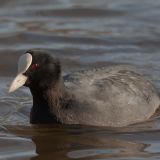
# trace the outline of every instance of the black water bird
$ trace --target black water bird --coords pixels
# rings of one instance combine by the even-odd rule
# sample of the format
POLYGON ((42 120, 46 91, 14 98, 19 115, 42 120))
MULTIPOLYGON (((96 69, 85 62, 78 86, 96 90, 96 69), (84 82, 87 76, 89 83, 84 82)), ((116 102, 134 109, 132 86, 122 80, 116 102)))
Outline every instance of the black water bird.
POLYGON ((120 127, 144 121, 150 118, 154 114, 160 103, 160 100, 155 88, 150 81, 145 78, 133 67, 128 65, 114 65, 102 68, 83 71, 75 72, 70 75, 65 76, 65 79, 61 74, 61 65, 58 59, 53 57, 45 51, 37 50, 33 49, 28 51, 19 58, 18 67, 18 74, 10 86, 9 92, 13 92, 23 85, 29 87, 30 90, 33 97, 33 105, 30 116, 30 122, 34 124, 41 123, 53 123, 74 124, 78 124, 100 126, 105 126, 120 127))

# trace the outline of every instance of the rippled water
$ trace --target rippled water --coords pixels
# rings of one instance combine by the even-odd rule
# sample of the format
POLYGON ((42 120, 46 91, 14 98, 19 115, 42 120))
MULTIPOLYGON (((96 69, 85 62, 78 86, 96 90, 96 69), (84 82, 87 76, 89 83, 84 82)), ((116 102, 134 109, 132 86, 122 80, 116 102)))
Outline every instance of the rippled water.
POLYGON ((160 159, 160 119, 155 119, 146 123, 130 126, 123 128, 104 128, 98 127, 53 125, 31 126, 29 123, 29 114, 32 100, 29 92, 25 87, 12 94, 8 94, 7 90, 9 82, 16 72, 17 62, 18 56, 28 49, 37 48, 50 49, 52 53, 60 58, 63 66, 64 73, 68 73, 76 70, 95 67, 106 66, 112 63, 124 63, 136 65, 147 77, 150 77, 158 90, 160 91, 160 23, 160 1, 154 0, 97 0, 33 0, 11 0, 0 1, 0 2, 0 101, 0 159, 25 160, 31 159, 34 160, 44 160, 55 159, 59 160, 78 159, 90 159, 130 160, 134 159, 138 160, 151 159, 160 159))

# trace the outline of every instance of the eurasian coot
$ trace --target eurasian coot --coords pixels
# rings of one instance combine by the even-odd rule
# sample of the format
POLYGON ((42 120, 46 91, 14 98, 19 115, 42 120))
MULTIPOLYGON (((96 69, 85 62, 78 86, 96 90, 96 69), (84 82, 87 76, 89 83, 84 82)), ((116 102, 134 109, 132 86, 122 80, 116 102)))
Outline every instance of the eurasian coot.
POLYGON ((31 110, 30 122, 34 124, 37 123, 53 123, 74 124, 78 124, 100 126, 106 126, 119 127, 144 121, 150 118, 154 114, 160 103, 159 97, 154 87, 151 82, 143 77, 134 67, 127 65, 113 65, 109 67, 76 72, 75 72, 62 78, 61 71, 61 65, 58 59, 53 57, 45 51, 37 50, 33 49, 28 51, 20 57, 18 64, 18 74, 11 84, 9 91, 12 92, 24 85, 29 88, 33 97, 33 106, 31 110))

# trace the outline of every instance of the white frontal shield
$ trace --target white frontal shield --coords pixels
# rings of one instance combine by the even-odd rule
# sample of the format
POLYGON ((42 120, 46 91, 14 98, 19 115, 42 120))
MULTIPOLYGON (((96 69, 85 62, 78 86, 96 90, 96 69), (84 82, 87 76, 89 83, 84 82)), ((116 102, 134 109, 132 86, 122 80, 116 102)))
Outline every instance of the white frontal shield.
POLYGON ((23 73, 25 73, 30 66, 32 62, 32 55, 29 53, 27 53, 23 55, 19 58, 18 65, 18 73, 14 80, 12 82, 9 88, 9 92, 13 92, 19 88, 24 85, 27 80, 27 76, 23 75, 23 73))

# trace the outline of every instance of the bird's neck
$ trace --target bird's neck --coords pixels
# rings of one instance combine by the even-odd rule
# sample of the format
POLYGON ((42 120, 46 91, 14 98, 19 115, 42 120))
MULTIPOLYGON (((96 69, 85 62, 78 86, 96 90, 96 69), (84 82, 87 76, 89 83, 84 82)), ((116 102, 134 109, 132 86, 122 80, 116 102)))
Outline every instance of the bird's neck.
POLYGON ((33 97, 33 106, 31 112, 31 123, 37 123, 35 122, 42 123, 57 122, 62 115, 59 114, 61 114, 61 110, 65 109, 71 101, 72 97, 67 91, 64 85, 63 80, 61 80, 56 83, 52 84, 48 87, 44 89, 38 88, 32 88, 30 89, 33 97))

